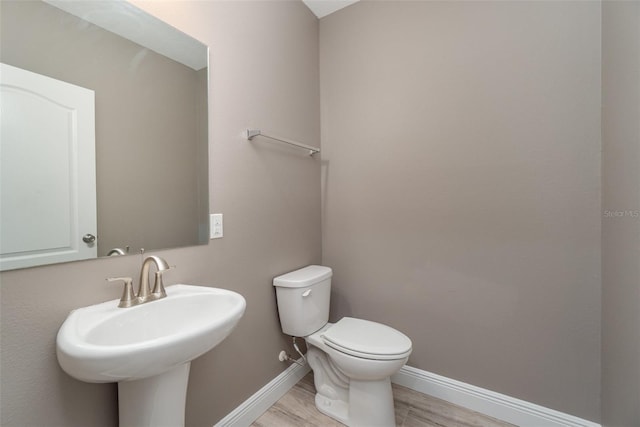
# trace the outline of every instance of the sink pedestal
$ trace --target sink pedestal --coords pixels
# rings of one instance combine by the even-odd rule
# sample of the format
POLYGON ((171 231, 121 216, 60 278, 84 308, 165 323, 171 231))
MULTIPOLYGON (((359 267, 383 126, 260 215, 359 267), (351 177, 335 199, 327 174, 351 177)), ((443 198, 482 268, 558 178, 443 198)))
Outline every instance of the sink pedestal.
POLYGON ((118 382, 119 417, 119 427, 143 427, 170 426, 175 427, 184 426, 185 420, 185 410, 187 386, 190 367, 190 361, 161 374, 139 380, 118 382))

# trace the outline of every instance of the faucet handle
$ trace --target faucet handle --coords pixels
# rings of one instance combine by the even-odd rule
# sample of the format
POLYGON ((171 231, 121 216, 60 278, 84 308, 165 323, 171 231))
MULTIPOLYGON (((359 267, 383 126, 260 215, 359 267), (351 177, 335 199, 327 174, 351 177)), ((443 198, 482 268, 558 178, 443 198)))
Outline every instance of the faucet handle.
POLYGON ((123 308, 129 307, 133 306, 137 302, 134 295, 133 290, 133 282, 132 278, 128 277, 113 277, 105 279, 109 282, 115 282, 124 281, 124 286, 123 293, 120 300, 118 307, 123 308))
POLYGON ((171 266, 164 270, 157 270, 155 273, 155 279, 152 294, 154 297, 154 299, 159 299, 163 298, 167 296, 164 286, 163 281, 163 273, 171 269, 175 268, 175 266, 171 266))

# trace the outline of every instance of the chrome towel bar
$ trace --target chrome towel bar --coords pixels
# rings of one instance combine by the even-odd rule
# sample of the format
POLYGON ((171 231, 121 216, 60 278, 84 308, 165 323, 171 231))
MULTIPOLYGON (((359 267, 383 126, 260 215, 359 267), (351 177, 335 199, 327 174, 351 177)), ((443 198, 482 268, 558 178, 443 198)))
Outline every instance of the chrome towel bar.
POLYGON ((270 136, 263 133, 259 130, 247 129, 246 132, 246 136, 247 140, 252 140, 254 137, 259 136, 294 146, 300 148, 304 149, 309 151, 309 155, 313 156, 315 154, 320 152, 320 149, 301 143, 293 141, 275 137, 270 136))

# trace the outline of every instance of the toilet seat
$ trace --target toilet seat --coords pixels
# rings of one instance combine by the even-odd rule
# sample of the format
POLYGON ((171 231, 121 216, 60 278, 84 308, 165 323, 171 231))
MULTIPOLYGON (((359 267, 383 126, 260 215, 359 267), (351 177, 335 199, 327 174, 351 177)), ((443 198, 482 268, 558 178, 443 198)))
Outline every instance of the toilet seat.
POLYGON ((320 335, 326 345, 340 352, 360 358, 376 360, 395 360, 407 357, 412 352, 412 344, 410 339, 402 333, 386 325, 361 319, 344 317, 320 335))

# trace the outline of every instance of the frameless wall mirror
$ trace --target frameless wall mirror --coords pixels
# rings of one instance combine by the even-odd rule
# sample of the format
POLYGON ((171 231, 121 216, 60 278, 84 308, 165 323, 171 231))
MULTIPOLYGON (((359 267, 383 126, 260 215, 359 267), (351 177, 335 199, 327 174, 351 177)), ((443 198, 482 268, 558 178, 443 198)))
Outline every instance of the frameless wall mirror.
POLYGON ((0 268, 4 270, 90 258, 208 243, 208 47, 125 1, 77 1, 61 0, 37 1, 3 0, 0 4, 1 119, 0 152, 0 268))

